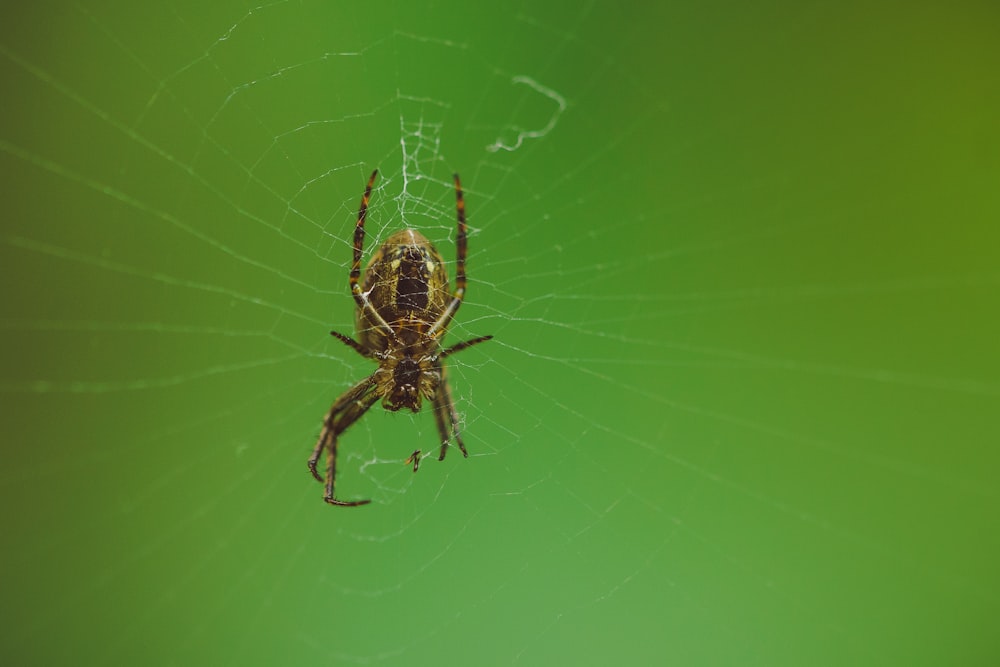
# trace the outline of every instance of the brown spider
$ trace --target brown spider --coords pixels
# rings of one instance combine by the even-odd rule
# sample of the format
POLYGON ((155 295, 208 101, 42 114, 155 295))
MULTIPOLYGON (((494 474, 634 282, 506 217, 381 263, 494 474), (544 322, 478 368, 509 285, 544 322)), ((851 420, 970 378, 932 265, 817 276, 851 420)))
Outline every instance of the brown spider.
MULTIPOLYGON (((374 170, 364 191, 355 228, 350 286, 356 304, 355 323, 360 342, 335 331, 330 333, 363 356, 380 364, 374 373, 356 384, 336 400, 325 417, 317 445, 308 461, 308 467, 317 480, 325 483, 325 501, 333 505, 352 506, 367 504, 370 500, 343 501, 334 498, 334 487, 338 436, 354 423, 381 397, 383 409, 395 411, 405 407, 417 413, 423 397, 433 402, 434 413, 441 440, 439 460, 444 460, 452 434, 464 457, 469 456, 459 433, 458 420, 442 362, 448 356, 493 337, 483 336, 464 341, 442 350, 441 342, 452 319, 463 300, 466 288, 465 262, 467 253, 467 233, 463 195, 458 175, 454 175, 458 221, 456 277, 456 291, 449 295, 448 277, 440 254, 424 236, 415 230, 407 229, 391 235, 375 253, 365 270, 363 288, 359 284, 364 237, 364 226, 369 199, 378 171, 374 170), (317 471, 317 461, 325 449, 327 453, 326 480, 317 471)), ((406 461, 418 469, 421 451, 417 449, 406 461)))

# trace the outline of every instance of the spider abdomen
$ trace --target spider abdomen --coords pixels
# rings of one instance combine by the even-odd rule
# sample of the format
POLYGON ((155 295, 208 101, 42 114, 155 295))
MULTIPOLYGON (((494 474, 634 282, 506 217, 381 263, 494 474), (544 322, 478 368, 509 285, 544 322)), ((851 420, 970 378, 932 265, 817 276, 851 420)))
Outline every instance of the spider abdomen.
MULTIPOLYGON (((448 278, 442 258, 430 241, 417 231, 408 229, 392 234, 378 249, 366 267, 362 282, 362 288, 373 308, 394 331, 405 345, 427 345, 426 335, 445 310, 450 299, 448 278)), ((386 350, 390 342, 369 313, 359 307, 356 311, 356 325, 363 347, 380 352, 386 350)))

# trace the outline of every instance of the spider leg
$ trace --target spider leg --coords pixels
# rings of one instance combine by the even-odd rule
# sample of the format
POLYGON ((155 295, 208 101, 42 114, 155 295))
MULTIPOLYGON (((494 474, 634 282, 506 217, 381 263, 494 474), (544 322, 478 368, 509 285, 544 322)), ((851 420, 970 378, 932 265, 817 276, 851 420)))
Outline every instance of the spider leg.
POLYGON ((466 270, 467 244, 467 230, 463 192, 458 173, 453 175, 456 193, 456 202, 458 225, 456 244, 457 249, 456 272, 456 288, 451 301, 440 317, 429 330, 428 336, 443 335, 463 300, 467 284, 466 270))
POLYGON ((317 462, 322 453, 329 434, 335 423, 337 416, 346 409, 348 405, 360 398, 373 384, 373 377, 369 376, 352 387, 334 402, 324 419, 322 430, 315 448, 308 461, 308 466, 315 479, 321 483, 325 481, 317 471, 317 462))
POLYGON ((494 337, 491 335, 486 335, 461 342, 448 348, 441 353, 438 358, 443 359, 451 355, 475 345, 489 340, 494 337))
POLYGON ((371 390, 373 386, 373 377, 369 376, 355 385, 334 402, 324 419, 323 428, 313 452, 308 461, 308 468, 316 480, 326 484, 328 503, 333 497, 332 493, 335 470, 337 436, 361 416, 377 399, 377 394, 371 390), (318 460, 324 450, 328 450, 328 468, 326 481, 317 469, 318 460), (359 406, 363 406, 359 413, 359 406))
POLYGON ((378 173, 377 169, 372 172, 366 186, 359 209, 353 242, 353 260, 350 275, 350 284, 352 293, 359 308, 366 308, 366 301, 363 297, 358 281, 361 273, 361 261, 363 250, 365 232, 364 227, 371 192, 378 173))
POLYGON ((362 345, 349 336, 340 333, 335 331, 331 331, 330 334, 359 353, 362 357, 370 358, 372 355, 361 346, 362 345))
POLYGON ((447 379, 443 377, 442 385, 443 391, 443 401, 447 407, 453 434, 455 440, 458 445, 463 457, 468 458, 468 453, 460 435, 459 420, 455 405, 447 379))
POLYGON ((366 186, 359 209, 353 242, 353 260, 349 279, 351 291, 358 308, 367 313, 382 331, 386 335, 392 340, 399 342, 398 338, 395 332, 373 306, 359 284, 365 233, 364 226, 366 219, 368 205, 372 189, 378 173, 377 169, 372 172, 366 186))
POLYGON ((439 435, 441 445, 439 456, 439 460, 444 460, 450 439, 450 433, 447 421, 447 408, 443 405, 441 400, 442 390, 439 384, 439 388, 435 395, 433 402, 433 411, 439 435))
POLYGON ((467 254, 467 230, 463 192, 458 174, 456 172, 453 176, 456 192, 456 203, 458 226, 456 242, 457 250, 456 275, 456 287, 455 298, 460 302, 464 295, 467 283, 465 265, 467 254))
POLYGON ((370 409, 373 404, 378 400, 378 393, 372 390, 368 395, 349 404, 335 424, 334 429, 329 431, 329 441, 327 447, 327 470, 324 499, 328 503, 340 506, 357 506, 370 503, 370 500, 342 501, 335 498, 334 493, 334 487, 336 472, 337 436, 344 431, 370 409))
POLYGON ((458 424, 458 418, 443 366, 441 372, 441 379, 434 397, 434 413, 441 441, 439 460, 444 460, 451 437, 453 436, 464 457, 468 458, 468 453, 460 435, 458 424))

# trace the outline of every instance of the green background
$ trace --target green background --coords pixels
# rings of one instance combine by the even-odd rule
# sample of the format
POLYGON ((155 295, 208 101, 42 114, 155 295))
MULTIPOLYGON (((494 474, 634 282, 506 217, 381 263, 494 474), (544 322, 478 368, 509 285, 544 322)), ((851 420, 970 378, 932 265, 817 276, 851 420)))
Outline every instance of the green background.
POLYGON ((147 6, 83 1, 60 7, 0 9, 0 166, 4 180, 2 353, 2 651, 4 664, 757 665, 986 665, 998 661, 998 511, 1000 123, 1000 14, 991 3, 724 3, 624 8, 617 3, 417 4, 181 2, 147 6), (403 462, 414 448, 435 449, 433 418, 374 410, 342 437, 338 493, 374 502, 355 510, 327 507, 304 466, 330 402, 373 367, 326 334, 353 327, 347 280, 353 219, 366 175, 375 166, 383 172, 372 203, 369 244, 407 225, 429 236, 454 269, 454 200, 449 174, 462 173, 470 219, 469 293, 448 340, 494 333, 495 340, 452 358, 452 378, 471 456, 427 461, 415 476, 403 462))

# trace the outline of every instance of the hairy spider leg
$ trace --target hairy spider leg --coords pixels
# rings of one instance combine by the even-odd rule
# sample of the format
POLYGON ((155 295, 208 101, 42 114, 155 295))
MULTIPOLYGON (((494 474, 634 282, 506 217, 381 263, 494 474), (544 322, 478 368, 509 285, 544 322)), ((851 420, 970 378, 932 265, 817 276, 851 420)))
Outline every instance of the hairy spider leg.
POLYGON ((333 426, 337 416, 346 409, 347 405, 359 399, 369 390, 374 387, 373 376, 369 376, 357 383, 341 396, 331 407, 323 421, 323 428, 313 453, 308 461, 308 466, 315 479, 321 483, 326 480, 317 472, 317 462, 324 448, 328 433, 333 426))
POLYGON ((428 332, 428 337, 443 336, 464 298, 467 282, 466 274, 467 240, 467 230, 463 192, 458 173, 453 175, 455 185, 458 226, 456 244, 457 250, 456 273, 456 288, 451 301, 438 320, 433 325, 428 332))
MULTIPOLYGON (((383 332, 387 336, 398 344, 402 344, 396 333, 372 305, 359 284, 359 280, 361 273, 361 263, 365 234, 364 227, 371 192, 378 173, 376 168, 372 173, 366 186, 359 209, 353 243, 353 261, 349 279, 351 291, 358 307, 370 315, 372 319, 383 332)), ((347 336, 337 335, 342 341, 347 336)), ((359 349, 361 345, 352 345, 355 349, 359 349)))
POLYGON ((456 203, 458 226, 456 243, 457 251, 456 276, 456 285, 455 298, 460 302, 464 296, 467 282, 465 266, 467 254, 467 230, 463 192, 458 174, 456 172, 453 176, 456 193, 456 203))
POLYGON ((370 503, 368 499, 352 501, 342 501, 335 498, 334 490, 336 471, 337 436, 343 432, 369 410, 380 397, 373 391, 363 398, 350 404, 337 421, 335 429, 332 434, 327 455, 327 475, 324 498, 327 503, 340 506, 358 506, 370 503))
POLYGON ((443 366, 440 366, 441 380, 434 397, 433 410, 441 441, 441 447, 439 455, 439 461, 445 458, 450 440, 453 436, 464 457, 468 459, 468 453, 460 435, 457 412, 455 408, 445 370, 443 366))
POLYGON ((439 359, 443 359, 451 355, 475 345, 489 340, 493 338, 493 335, 485 335, 458 343, 446 349, 439 355, 439 359))
POLYGON ((362 356, 368 358, 372 357, 371 353, 365 350, 359 343, 349 336, 335 331, 331 331, 330 334, 359 353, 362 356))
POLYGON ((373 376, 369 376, 355 385, 335 402, 324 419, 323 427, 316 446, 308 461, 308 467, 315 479, 320 482, 325 482, 325 493, 324 500, 330 504, 342 506, 356 506, 368 504, 371 500, 347 501, 337 500, 334 496, 334 484, 336 471, 337 437, 366 412, 378 399, 378 394, 374 390, 373 376), (327 452, 327 468, 325 480, 317 471, 317 462, 325 448, 327 452))
POLYGON ((433 411, 441 443, 439 456, 439 460, 444 460, 450 440, 451 435, 447 420, 447 409, 440 397, 443 393, 443 381, 433 399, 433 411))

